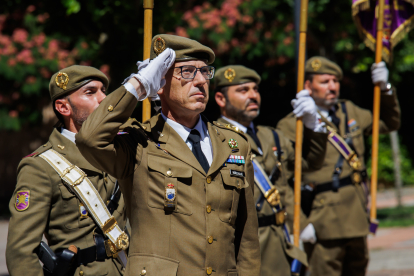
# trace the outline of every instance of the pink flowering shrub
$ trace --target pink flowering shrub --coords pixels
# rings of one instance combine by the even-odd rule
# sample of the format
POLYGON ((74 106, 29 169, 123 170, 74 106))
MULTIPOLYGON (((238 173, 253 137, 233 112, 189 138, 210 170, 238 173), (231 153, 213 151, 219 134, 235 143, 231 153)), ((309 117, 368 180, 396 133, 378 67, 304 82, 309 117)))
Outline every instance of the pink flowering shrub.
MULTIPOLYGON (((90 47, 89 43, 80 39, 76 41, 66 41, 44 33, 43 25, 49 18, 49 13, 37 14, 35 5, 30 5, 21 16, 22 20, 19 26, 12 29, 8 25, 11 16, 7 14, 0 14, 0 80, 1 84, 0 89, 0 129, 10 129, 17 130, 27 123, 35 123, 40 121, 42 108, 50 102, 48 87, 51 76, 60 69, 76 64, 90 65, 97 47, 90 47)), ((109 74, 109 66, 104 64, 102 68, 105 74, 109 74)))

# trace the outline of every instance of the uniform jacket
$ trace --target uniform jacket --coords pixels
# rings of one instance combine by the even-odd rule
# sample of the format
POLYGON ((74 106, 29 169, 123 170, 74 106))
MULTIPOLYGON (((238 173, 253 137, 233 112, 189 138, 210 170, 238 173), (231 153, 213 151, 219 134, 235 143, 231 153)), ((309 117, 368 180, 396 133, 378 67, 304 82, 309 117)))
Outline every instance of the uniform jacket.
MULTIPOLYGON (((366 193, 361 185, 348 185, 338 190, 338 192, 328 191, 317 194, 313 202, 312 210, 308 220, 315 226, 316 234, 318 239, 333 239, 359 237, 367 235, 369 231, 369 224, 366 206, 367 206, 366 193)), ((345 135, 345 124, 348 123, 353 145, 364 167, 364 154, 365 150, 364 143, 364 135, 370 135, 372 131, 372 113, 368 110, 360 108, 350 101, 344 100, 346 106, 348 117, 348 122, 345 122, 345 116, 340 103, 335 114, 340 120, 339 130, 334 124, 323 118, 326 123, 338 131, 341 136, 345 135)), ((381 95, 380 133, 385 133, 398 129, 400 124, 400 111, 398 102, 395 93, 392 95, 381 95)), ((315 172, 305 173, 303 176, 303 183, 313 183, 316 185, 332 181, 332 177, 336 163, 339 157, 339 152, 332 146, 330 142, 327 142, 327 150, 324 162, 322 168, 315 172)), ((296 119, 293 112, 279 122, 278 129, 282 130, 293 142, 295 138, 295 125, 296 119)), ((346 161, 343 164, 342 172, 339 178, 344 178, 350 176, 353 171, 346 161)))
MULTIPOLYGON (((22 160, 18 167, 18 174, 16 188, 9 205, 11 215, 9 226, 6 254, 7 265, 10 275, 14 276, 27 275, 39 276, 44 274, 38 258, 34 250, 40 243, 44 234, 52 251, 66 249, 71 245, 84 249, 95 245, 93 234, 96 225, 91 217, 80 217, 80 202, 77 198, 65 185, 55 170, 43 159, 38 155, 50 149, 54 149, 70 162, 77 166, 85 172, 105 202, 110 199, 114 189, 116 179, 106 173, 93 167, 80 153, 76 145, 61 134, 58 129, 54 129, 47 143, 39 148, 32 154, 22 160), (16 196, 19 191, 30 191, 29 206, 25 211, 19 211, 15 208, 16 196)), ((95 262, 80 266, 74 275, 79 275, 80 270, 86 275, 120 275, 121 266, 117 260, 108 259, 104 262, 95 262)), ((124 200, 121 196, 118 208, 113 214, 122 230, 126 221, 124 200)))
MULTIPOLYGON (((303 264, 307 264, 306 255, 301 251, 285 241, 284 233, 281 226, 273 225, 259 228, 259 238, 261 250, 262 262, 262 276, 267 275, 288 275, 290 272, 290 266, 285 266, 286 261, 280 259, 294 258, 299 259, 303 264), (282 254, 274 255, 278 247, 282 247, 282 254)), ((287 180, 289 176, 288 169, 294 167, 295 152, 293 143, 279 130, 275 130, 278 134, 282 153, 281 158, 281 173, 278 179, 274 184, 279 191, 281 196, 281 203, 286 208, 287 214, 287 224, 292 232, 293 227, 293 212, 294 200, 293 189, 289 185, 287 180)), ((304 171, 308 171, 317 170, 321 168, 325 154, 326 146, 327 134, 323 133, 318 133, 305 129, 305 138, 304 140, 302 166, 304 171)), ((257 126, 256 130, 256 134, 261 144, 263 155, 259 153, 258 146, 250 136, 246 134, 251 145, 252 150, 265 172, 269 175, 278 161, 277 157, 274 150, 276 146, 272 128, 265 126, 257 126)), ((258 214, 259 217, 273 215, 270 205, 265 200, 258 214)), ((256 203, 262 194, 259 188, 255 185, 254 199, 256 203)), ((302 213, 301 220, 301 224, 306 224, 306 218, 302 213)), ((225 124, 230 123, 221 117, 218 122, 225 124)))
POLYGON ((260 275, 260 255, 257 231, 257 218, 253 198, 253 172, 250 146, 244 137, 230 128, 217 124, 206 123, 213 147, 213 160, 207 175, 183 139, 158 114, 143 124, 130 120, 124 128, 129 134, 116 136, 117 128, 129 118, 137 103, 137 99, 122 86, 109 95, 88 119, 76 137, 78 146, 85 158, 101 169, 106 169, 119 179, 126 203, 128 216, 131 224, 131 240, 126 275, 135 275, 145 269, 148 276, 157 275, 169 276, 176 275, 205 275, 209 273, 213 275, 260 275), (172 211, 164 208, 165 187, 171 183, 177 188, 177 207, 172 211), (230 154, 236 154, 244 157, 247 164, 229 164, 223 166, 230 154), (228 143, 231 138, 238 142, 238 151, 233 153, 228 143), (245 177, 235 177, 230 175, 230 170, 236 170, 245 173, 245 177))

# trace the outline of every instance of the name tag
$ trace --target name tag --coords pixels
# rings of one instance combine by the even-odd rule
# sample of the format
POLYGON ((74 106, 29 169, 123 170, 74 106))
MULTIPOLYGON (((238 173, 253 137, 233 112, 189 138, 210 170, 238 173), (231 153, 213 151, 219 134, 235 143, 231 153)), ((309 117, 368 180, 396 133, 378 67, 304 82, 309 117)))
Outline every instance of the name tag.
POLYGON ((245 177, 245 172, 241 171, 238 171, 230 169, 230 174, 231 176, 240 177, 245 177))

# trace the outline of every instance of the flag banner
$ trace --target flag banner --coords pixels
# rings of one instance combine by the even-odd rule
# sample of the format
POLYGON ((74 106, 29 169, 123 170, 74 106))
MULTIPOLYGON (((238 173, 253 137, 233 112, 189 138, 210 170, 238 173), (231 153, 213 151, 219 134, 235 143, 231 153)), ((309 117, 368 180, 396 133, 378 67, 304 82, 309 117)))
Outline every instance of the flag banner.
MULTIPOLYGON (((383 43, 382 52, 383 59, 389 64, 392 60, 392 50, 414 26, 414 0, 385 0, 384 11, 384 19, 382 43, 383 43)), ((375 51, 377 25, 378 11, 378 0, 352 0, 352 15, 360 35, 367 47, 374 51, 375 51)))

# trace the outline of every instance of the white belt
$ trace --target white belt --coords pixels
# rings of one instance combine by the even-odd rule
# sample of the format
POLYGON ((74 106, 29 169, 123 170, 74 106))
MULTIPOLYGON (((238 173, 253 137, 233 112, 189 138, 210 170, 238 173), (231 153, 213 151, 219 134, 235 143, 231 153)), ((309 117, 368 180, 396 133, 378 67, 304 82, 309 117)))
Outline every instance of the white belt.
POLYGON ((125 267, 127 258, 125 252, 129 245, 129 239, 126 233, 120 229, 116 220, 110 213, 98 192, 82 170, 76 166, 72 164, 55 150, 51 149, 39 155, 39 156, 49 163, 64 181, 64 182, 77 196, 82 202, 89 213, 102 230, 103 233, 108 237, 111 242, 108 249, 113 253, 113 256, 118 258, 125 267))

